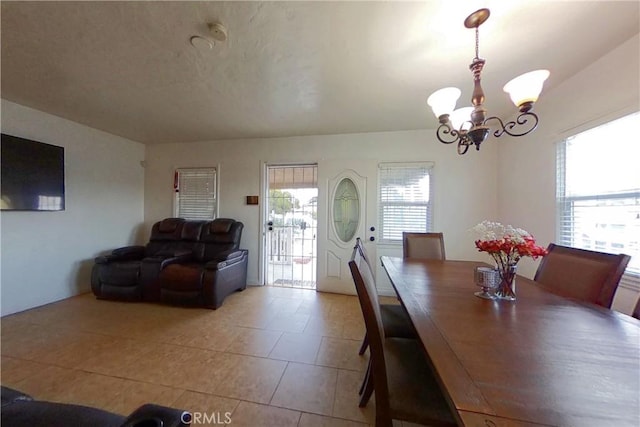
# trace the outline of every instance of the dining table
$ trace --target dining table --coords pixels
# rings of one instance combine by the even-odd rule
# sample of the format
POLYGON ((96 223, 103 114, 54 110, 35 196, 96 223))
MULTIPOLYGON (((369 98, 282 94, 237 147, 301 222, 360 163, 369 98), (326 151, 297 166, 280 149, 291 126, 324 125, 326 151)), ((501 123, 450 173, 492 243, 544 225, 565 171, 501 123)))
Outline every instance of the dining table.
POLYGON ((496 427, 503 426, 640 426, 640 321, 624 314, 601 307, 561 297, 544 290, 533 281, 520 275, 516 277, 516 301, 479 298, 474 293, 479 290, 474 281, 474 267, 489 265, 476 261, 428 260, 382 256, 381 262, 421 341, 431 368, 460 426, 496 427))

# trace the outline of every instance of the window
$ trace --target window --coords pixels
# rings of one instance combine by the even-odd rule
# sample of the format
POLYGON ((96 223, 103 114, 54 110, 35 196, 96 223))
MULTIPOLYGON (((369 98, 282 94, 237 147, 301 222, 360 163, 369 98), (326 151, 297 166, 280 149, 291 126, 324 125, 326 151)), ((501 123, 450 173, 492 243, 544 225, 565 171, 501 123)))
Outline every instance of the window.
POLYGON ((216 184, 217 172, 216 168, 207 168, 197 169, 177 169, 175 172, 174 185, 175 195, 174 208, 176 217, 195 220, 199 219, 206 220, 214 219, 217 215, 217 189, 216 184))
POLYGON ((636 138, 629 136, 629 130, 640 126, 640 113, 636 113, 568 138, 557 146, 557 168, 558 242, 563 245, 612 253, 624 253, 632 257, 622 281, 640 287, 640 147, 636 138))
POLYGON ((379 168, 379 235, 381 243, 402 242, 402 231, 415 232, 424 232, 431 231, 432 206, 431 201, 431 171, 434 163, 380 163, 379 168))

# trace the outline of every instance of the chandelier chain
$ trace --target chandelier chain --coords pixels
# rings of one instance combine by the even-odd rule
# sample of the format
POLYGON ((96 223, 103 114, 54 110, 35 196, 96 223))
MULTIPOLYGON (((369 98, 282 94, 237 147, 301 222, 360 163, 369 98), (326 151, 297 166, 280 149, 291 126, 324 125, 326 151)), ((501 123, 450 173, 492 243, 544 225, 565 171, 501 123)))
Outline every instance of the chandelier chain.
POLYGON ((475 58, 478 59, 479 59, 479 26, 476 26, 475 29, 475 58))

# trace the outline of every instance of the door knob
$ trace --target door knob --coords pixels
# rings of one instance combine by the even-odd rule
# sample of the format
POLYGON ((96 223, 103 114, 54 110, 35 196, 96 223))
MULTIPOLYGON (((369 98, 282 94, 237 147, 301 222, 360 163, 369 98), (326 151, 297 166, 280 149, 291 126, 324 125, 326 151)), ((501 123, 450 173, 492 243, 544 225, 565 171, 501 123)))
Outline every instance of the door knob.
POLYGON ((375 227, 373 226, 372 226, 370 227, 370 231, 373 231, 371 232, 375 231, 375 227))
POLYGON ((370 236, 369 239, 369 240, 373 242, 374 240, 375 242, 375 237, 374 236, 370 236))

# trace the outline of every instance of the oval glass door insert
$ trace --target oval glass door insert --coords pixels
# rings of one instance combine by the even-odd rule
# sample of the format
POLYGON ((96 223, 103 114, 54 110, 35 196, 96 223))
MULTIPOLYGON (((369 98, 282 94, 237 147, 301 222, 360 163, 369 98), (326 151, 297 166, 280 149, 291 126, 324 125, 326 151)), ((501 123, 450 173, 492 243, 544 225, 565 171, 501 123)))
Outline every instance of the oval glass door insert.
POLYGON ((333 220, 335 232, 338 238, 345 243, 351 241, 354 237, 358 229, 360 216, 360 202, 356 186, 352 180, 348 178, 343 178, 337 185, 333 202, 333 220))

